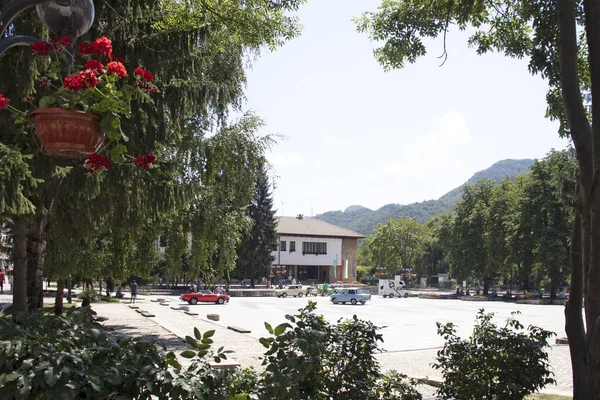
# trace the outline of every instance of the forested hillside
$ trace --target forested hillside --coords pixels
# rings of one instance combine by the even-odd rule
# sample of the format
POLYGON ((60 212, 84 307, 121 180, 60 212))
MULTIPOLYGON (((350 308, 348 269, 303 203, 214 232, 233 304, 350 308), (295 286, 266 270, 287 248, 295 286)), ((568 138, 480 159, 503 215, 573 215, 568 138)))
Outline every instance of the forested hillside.
MULTIPOLYGON (((421 223, 427 222, 432 216, 453 210, 461 195, 462 185, 445 194, 437 200, 431 200, 407 205, 393 204, 388 204, 375 211, 359 205, 351 205, 344 211, 331 211, 316 215, 317 219, 367 235, 371 233, 380 223, 385 223, 389 218, 396 219, 406 215, 421 223)), ((497 181, 523 173, 527 172, 534 161, 533 159, 514 160, 508 159, 497 162, 490 167, 474 174, 466 183, 471 184, 482 179, 491 179, 497 181)))

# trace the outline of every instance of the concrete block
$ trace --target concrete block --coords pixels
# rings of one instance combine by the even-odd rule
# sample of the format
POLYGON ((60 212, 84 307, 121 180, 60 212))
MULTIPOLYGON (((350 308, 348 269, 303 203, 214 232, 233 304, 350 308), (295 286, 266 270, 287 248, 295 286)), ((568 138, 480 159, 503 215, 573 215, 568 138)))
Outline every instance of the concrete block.
POLYGON ((228 326, 228 330, 229 329, 239 333, 250 333, 251 331, 245 328, 243 328, 235 326, 228 326))
POLYGON ((214 321, 219 321, 220 319, 220 318, 219 314, 207 314, 207 318, 214 321))
POLYGON ((561 338, 556 338, 555 340, 555 344, 564 345, 569 345, 568 338, 564 337, 561 338))
POLYGON ((145 311, 141 311, 140 313, 145 317, 155 317, 155 315, 149 312, 145 311))
POLYGON ((162 306, 169 306, 169 303, 163 302, 159 304, 162 306))
POLYGON ((198 315, 198 313, 189 311, 185 311, 185 314, 189 315, 194 316, 198 315))

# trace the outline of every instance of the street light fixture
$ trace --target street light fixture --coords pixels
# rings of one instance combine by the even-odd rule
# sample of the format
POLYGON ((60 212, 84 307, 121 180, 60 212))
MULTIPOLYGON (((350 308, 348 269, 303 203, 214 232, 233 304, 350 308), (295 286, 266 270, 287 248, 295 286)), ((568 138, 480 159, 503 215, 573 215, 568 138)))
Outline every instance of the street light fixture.
POLYGON ((74 39, 86 33, 90 28, 93 22, 95 15, 93 0, 13 0, 0 11, 0 57, 10 48, 16 46, 26 46, 40 41, 40 39, 24 35, 12 35, 4 38, 5 33, 14 18, 22 12, 29 8, 36 6, 38 15, 42 23, 54 34, 67 36, 72 39, 74 39))

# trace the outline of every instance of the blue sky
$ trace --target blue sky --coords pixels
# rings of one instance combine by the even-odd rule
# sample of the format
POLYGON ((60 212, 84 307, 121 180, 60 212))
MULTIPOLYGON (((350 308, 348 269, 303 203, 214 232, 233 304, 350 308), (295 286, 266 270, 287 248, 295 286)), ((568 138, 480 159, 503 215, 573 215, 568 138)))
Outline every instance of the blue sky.
POLYGON ((544 118, 546 85, 542 78, 529 76, 526 61, 509 59, 499 54, 477 55, 467 44, 468 34, 453 29, 448 36, 448 61, 440 68, 441 39, 427 42, 428 55, 400 70, 385 73, 371 53, 377 44, 369 41, 367 35, 358 33, 350 19, 378 7, 380 0, 311 0, 297 13, 304 28, 302 35, 275 52, 264 52, 248 72, 247 100, 244 108, 253 111, 267 123, 264 133, 277 133, 285 136, 268 155, 274 167, 274 201, 279 215, 313 215, 354 205, 377 209, 389 203, 407 204, 437 198, 463 183, 475 173, 502 159, 543 158, 551 148, 562 149, 569 143, 557 137, 557 125, 544 118))

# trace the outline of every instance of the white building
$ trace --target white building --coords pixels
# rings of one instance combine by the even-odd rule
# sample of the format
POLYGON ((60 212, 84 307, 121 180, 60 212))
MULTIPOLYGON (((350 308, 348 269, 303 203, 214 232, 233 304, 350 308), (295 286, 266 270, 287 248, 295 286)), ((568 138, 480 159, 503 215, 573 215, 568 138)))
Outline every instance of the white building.
POLYGON ((278 249, 273 252, 274 259, 272 268, 275 283, 290 276, 301 282, 322 282, 351 281, 356 279, 356 261, 357 239, 366 237, 353 231, 336 226, 317 219, 300 217, 277 217, 278 249))

